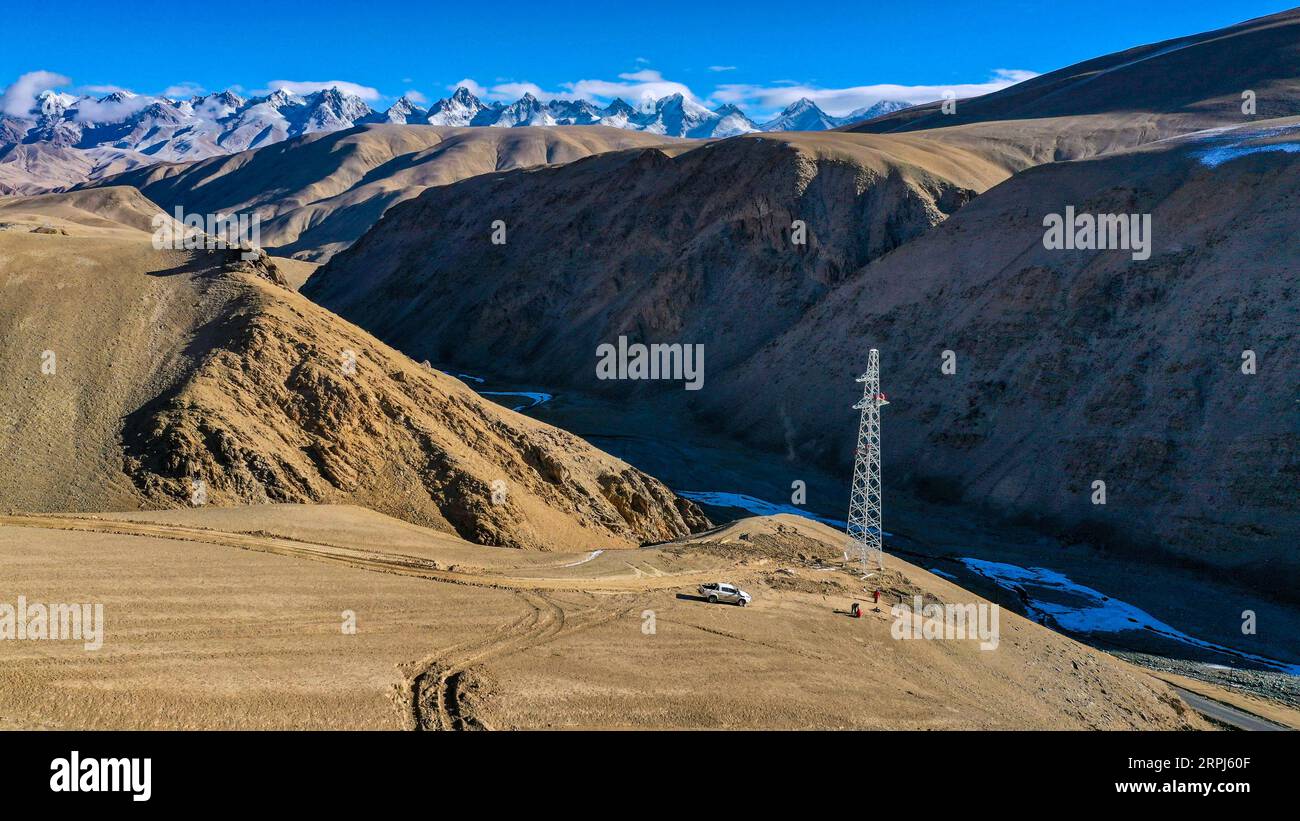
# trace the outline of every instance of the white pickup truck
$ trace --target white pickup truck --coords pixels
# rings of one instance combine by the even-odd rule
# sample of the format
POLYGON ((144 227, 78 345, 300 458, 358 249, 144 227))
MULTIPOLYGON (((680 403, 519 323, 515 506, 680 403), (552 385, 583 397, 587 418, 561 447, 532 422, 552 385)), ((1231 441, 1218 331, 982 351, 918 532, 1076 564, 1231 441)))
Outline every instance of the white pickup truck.
POLYGON ((723 583, 707 583, 699 586, 698 590, 700 595, 710 603, 727 602, 743 607, 752 601, 751 595, 731 584, 723 583))

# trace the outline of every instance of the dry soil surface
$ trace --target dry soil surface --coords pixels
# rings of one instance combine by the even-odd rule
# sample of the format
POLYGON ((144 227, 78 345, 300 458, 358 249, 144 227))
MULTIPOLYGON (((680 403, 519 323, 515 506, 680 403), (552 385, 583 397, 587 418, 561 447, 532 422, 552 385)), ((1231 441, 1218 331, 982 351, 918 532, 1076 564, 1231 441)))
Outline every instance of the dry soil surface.
MULTIPOLYGON (((6 568, 0 602, 102 602, 106 625, 103 648, 88 652, 77 642, 0 641, 0 727, 576 728, 1064 728, 1169 729, 1205 726, 1164 684, 1121 662, 1003 611, 999 649, 983 652, 975 641, 893 640, 887 608, 856 620, 844 614, 853 600, 867 601, 863 581, 835 560, 840 533, 791 516, 755 519, 651 548, 547 556, 469 545, 357 507, 269 507, 89 517, 7 516, 0 520, 0 559, 6 568), (695 597, 695 586, 708 579, 734 581, 755 595, 750 608, 706 604, 695 597), (345 610, 356 616, 356 634, 344 631, 345 610)), ((890 597, 920 595, 927 601, 974 602, 972 594, 920 569, 892 559, 886 573, 867 581, 890 597)))

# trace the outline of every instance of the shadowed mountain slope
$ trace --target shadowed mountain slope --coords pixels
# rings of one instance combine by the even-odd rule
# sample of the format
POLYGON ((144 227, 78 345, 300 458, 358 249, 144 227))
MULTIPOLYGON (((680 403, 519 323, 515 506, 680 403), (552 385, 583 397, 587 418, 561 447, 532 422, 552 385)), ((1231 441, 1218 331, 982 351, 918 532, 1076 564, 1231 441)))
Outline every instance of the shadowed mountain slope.
POLYGON ((1238 125, 1247 117, 1242 108, 1247 90, 1252 93, 1256 109, 1251 118, 1268 119, 1300 114, 1300 8, 1213 31, 1141 46, 1078 63, 977 98, 958 101, 954 114, 943 114, 940 102, 918 106, 846 127, 846 131, 881 133, 942 128, 967 124, 1059 118, 1103 118, 1146 122, 1148 140, 1217 126, 1238 125))
POLYGON ((1300 221, 1300 121, 1291 119, 1171 140, 1097 159, 1031 168, 984 194, 936 229, 869 265, 821 301, 793 328, 742 366, 719 373, 701 398, 714 419, 736 434, 774 448, 794 444, 801 456, 849 470, 856 417, 850 410, 869 347, 881 348, 884 386, 893 403, 884 411, 886 476, 894 487, 909 486, 933 498, 974 503, 1046 523, 1093 543, 1169 552, 1293 594, 1300 573, 1299 436, 1293 363, 1300 357, 1300 247, 1293 241, 1300 221), (1065 213, 1067 206, 1086 213, 1151 215, 1151 258, 1137 261, 1130 250, 1051 250, 1044 246, 1044 215, 1065 213), (1106 482, 1106 505, 1092 504, 1093 481, 1106 482), (944 350, 956 354, 956 375, 940 372, 944 350), (1247 350, 1254 352, 1257 372, 1242 373, 1247 350), (764 403, 743 401, 761 391, 764 403))
POLYGON ((706 344, 710 368, 723 368, 760 348, 851 271, 919 235, 1008 174, 1009 155, 954 147, 928 139, 822 133, 739 137, 671 155, 658 149, 616 152, 558 167, 488 175, 432 190, 392 211, 363 240, 313 275, 303 292, 413 355, 568 385, 590 383, 595 347, 620 335, 706 344), (500 219, 508 226, 505 244, 492 244, 491 222, 500 219), (794 243, 795 220, 806 224, 806 245, 794 243))

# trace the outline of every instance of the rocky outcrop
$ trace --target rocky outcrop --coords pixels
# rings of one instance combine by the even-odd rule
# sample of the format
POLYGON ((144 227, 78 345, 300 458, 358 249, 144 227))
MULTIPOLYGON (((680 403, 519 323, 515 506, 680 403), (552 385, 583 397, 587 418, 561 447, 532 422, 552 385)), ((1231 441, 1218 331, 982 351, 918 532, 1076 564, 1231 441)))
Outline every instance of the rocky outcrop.
POLYGON ((233 273, 246 292, 216 332, 221 340, 177 391, 131 417, 125 432, 127 470, 147 500, 185 504, 199 492, 204 503, 221 505, 275 502, 354 502, 413 522, 449 531, 480 544, 536 549, 581 548, 606 544, 635 544, 672 538, 709 526, 700 511, 655 480, 598 451, 581 440, 480 399, 460 381, 417 364, 292 293, 275 287, 256 270, 233 273))

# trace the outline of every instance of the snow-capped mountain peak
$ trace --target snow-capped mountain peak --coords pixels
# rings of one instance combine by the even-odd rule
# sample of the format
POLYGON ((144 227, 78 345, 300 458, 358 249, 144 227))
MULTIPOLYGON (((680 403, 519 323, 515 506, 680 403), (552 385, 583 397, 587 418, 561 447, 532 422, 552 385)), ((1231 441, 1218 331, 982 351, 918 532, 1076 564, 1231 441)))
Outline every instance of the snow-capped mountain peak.
POLYGON ((762 126, 763 131, 808 131, 827 130, 842 124, 838 119, 827 114, 813 101, 805 97, 790 104, 775 118, 762 126))
POLYGON ((489 108, 465 87, 461 86, 457 88, 449 98, 442 99, 433 104, 427 114, 427 124, 441 126, 468 126, 479 114, 489 108))
POLYGON ((604 110, 605 116, 612 116, 621 114, 628 117, 635 115, 636 110, 620 97, 614 99, 604 110))
POLYGON ((655 101, 652 109, 641 115, 637 123, 641 130, 666 136, 704 138, 719 136, 729 136, 758 129, 751 122, 747 128, 748 118, 740 115, 744 122, 738 121, 733 114, 720 115, 698 102, 679 93, 675 93, 655 101))
POLYGON ((39 112, 41 116, 50 117, 60 116, 77 102, 77 98, 69 94, 56 92, 52 90, 47 90, 39 93, 36 98, 36 103, 32 111, 39 112))
POLYGON ((711 130, 710 136, 722 138, 760 131, 760 127, 747 116, 735 104, 727 104, 720 107, 714 112, 719 119, 711 130))
POLYGON ((194 96, 189 102, 189 109, 196 118, 214 122, 222 120, 230 116, 243 107, 246 101, 233 91, 226 90, 221 92, 208 95, 194 96))
POLYGON ((256 148, 306 134, 335 131, 370 124, 497 127, 600 126, 643 131, 668 137, 725 138, 757 131, 823 130, 885 114, 909 106, 903 102, 884 100, 840 118, 828 114, 806 97, 793 102, 771 121, 759 126, 733 103, 712 110, 691 95, 679 93, 641 100, 637 107, 618 97, 604 105, 584 99, 551 99, 544 103, 531 93, 507 105, 500 101, 484 102, 463 85, 425 110, 406 95, 381 112, 374 111, 363 99, 334 86, 299 95, 281 87, 249 100, 229 89, 178 100, 117 90, 98 98, 45 90, 36 95, 26 116, 0 114, 0 157, 15 144, 85 151, 91 166, 135 167, 161 161, 184 162, 256 148))
POLYGON ((301 104, 301 98, 284 89, 276 89, 268 96, 260 101, 270 106, 278 109, 290 105, 301 104))
POLYGON ((381 115, 375 114, 368 121, 384 122, 400 124, 427 124, 427 112, 405 95, 400 98, 388 109, 381 115))
POLYGON ((302 133, 313 133, 319 131, 333 131, 351 127, 359 121, 374 113, 360 97, 346 93, 334 86, 308 95, 304 99, 309 108, 302 133))
POLYGON ((499 110, 493 109, 486 110, 471 121, 470 125, 484 125, 494 127, 548 126, 556 125, 557 121, 535 96, 530 93, 526 94, 514 103, 499 110))
POLYGON ((559 125, 586 125, 599 124, 606 113, 587 100, 570 100, 552 99, 546 107, 559 125))
POLYGON ((860 108, 841 118, 840 121, 845 124, 853 123, 868 120, 903 109, 911 107, 911 103, 895 100, 882 100, 869 106, 860 108))

